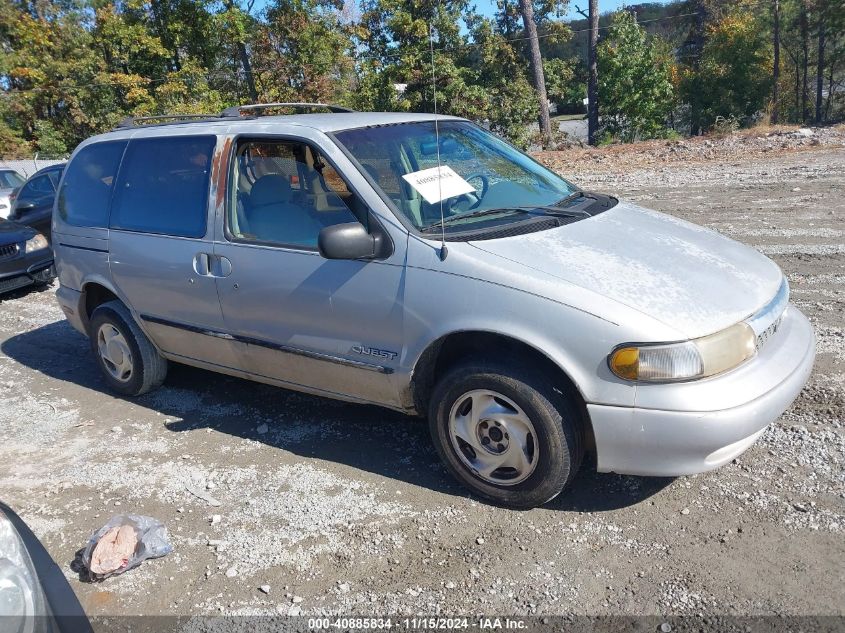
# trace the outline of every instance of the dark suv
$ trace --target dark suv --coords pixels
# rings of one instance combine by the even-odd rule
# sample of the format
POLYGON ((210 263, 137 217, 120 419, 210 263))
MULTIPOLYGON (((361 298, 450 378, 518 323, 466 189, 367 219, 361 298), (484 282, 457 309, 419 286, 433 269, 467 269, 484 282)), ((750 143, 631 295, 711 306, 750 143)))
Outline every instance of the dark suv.
POLYGON ((57 188, 66 164, 62 163, 44 168, 36 172, 21 186, 13 203, 9 216, 10 220, 29 226, 41 233, 49 240, 51 236, 51 222, 53 205, 57 188))

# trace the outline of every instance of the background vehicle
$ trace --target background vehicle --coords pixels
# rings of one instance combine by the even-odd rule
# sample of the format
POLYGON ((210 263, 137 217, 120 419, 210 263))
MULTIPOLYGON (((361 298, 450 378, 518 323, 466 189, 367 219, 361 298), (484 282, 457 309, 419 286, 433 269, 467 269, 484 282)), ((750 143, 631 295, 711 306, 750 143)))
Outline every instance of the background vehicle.
POLYGON ((25 181, 24 177, 14 170, 10 169, 0 169, 0 218, 6 218, 10 214, 13 198, 13 193, 23 185, 25 181))
POLYGON ((132 397, 160 386, 170 360, 342 400, 376 404, 428 416, 434 445, 453 476, 480 495, 517 508, 539 505, 559 494, 574 478, 588 445, 594 445, 599 470, 644 475, 680 475, 717 468, 746 450, 799 393, 812 368, 815 347, 811 325, 788 301, 789 287, 778 266, 759 253, 709 230, 610 197, 584 192, 499 139, 462 119, 419 114, 350 112, 331 106, 295 104, 299 108, 328 108, 332 113, 263 118, 243 115, 281 104, 234 107, 216 117, 138 128, 134 120, 79 146, 63 176, 53 220, 60 277, 59 302, 71 323, 88 337, 109 388, 132 397))
POLYGON ((53 205, 55 200, 56 190, 64 168, 65 164, 58 164, 41 169, 31 176, 20 188, 13 202, 9 219, 31 227, 42 233, 49 241, 51 234, 51 221, 53 205))
POLYGON ((50 283, 56 276, 53 260, 53 253, 46 238, 32 228, 7 220, 0 219, 0 294, 31 285, 44 285, 50 283))
POLYGON ((92 633, 91 624, 62 571, 29 527, 9 506, 0 501, 0 621, 3 625, 3 630, 18 632, 31 631, 63 633, 92 633))

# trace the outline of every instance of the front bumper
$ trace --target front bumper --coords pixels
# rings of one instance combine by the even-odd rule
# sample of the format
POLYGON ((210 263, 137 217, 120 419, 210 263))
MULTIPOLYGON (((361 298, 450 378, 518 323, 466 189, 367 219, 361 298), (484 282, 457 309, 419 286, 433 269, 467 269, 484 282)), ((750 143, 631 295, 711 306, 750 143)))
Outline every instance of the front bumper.
POLYGON ((56 277, 56 272, 53 260, 52 252, 48 247, 28 254, 3 261, 0 265, 0 293, 8 292, 34 284, 48 283, 56 277))
MULTIPOLYGON (((804 315, 792 305, 785 312, 779 333, 754 359, 741 368, 710 379, 678 385, 644 386, 637 390, 674 390, 670 398, 678 402, 673 409, 587 405, 594 432, 599 472, 652 476, 677 476, 708 471, 727 463, 750 447, 762 434, 766 427, 785 411, 803 388, 811 372, 815 356, 815 336, 811 325, 804 315), (696 409, 677 406, 680 402, 692 403, 696 409), (760 392, 762 386, 770 378, 775 381, 760 392), (732 404, 724 408, 718 406, 720 400, 732 404), (700 407, 706 401, 711 407, 700 407)), ((655 401, 651 393, 638 394, 637 403, 655 401)))

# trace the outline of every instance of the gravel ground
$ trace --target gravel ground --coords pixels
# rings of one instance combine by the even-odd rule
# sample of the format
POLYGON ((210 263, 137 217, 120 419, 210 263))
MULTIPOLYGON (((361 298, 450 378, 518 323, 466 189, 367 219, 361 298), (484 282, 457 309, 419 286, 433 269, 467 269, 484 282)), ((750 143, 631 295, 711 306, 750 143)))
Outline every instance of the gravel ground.
POLYGON ((812 144, 783 132, 788 144, 769 151, 722 149, 725 139, 693 156, 679 157, 669 143, 604 151, 575 151, 541 156, 588 189, 611 192, 707 226, 752 245, 776 260, 790 278, 793 300, 810 318, 818 334, 818 359, 810 383, 795 403, 744 456, 716 472, 672 480, 600 475, 585 467, 571 492, 543 508, 519 513, 476 502, 446 475, 430 448, 425 423, 380 409, 334 402, 183 367, 174 367, 163 389, 133 401, 106 394, 84 339, 63 320, 51 289, 14 294, 0 305, 0 497, 20 512, 65 572, 87 612, 94 615, 147 614, 458 614, 845 615, 845 335, 842 328, 845 311, 845 142, 832 141, 812 144), (121 511, 151 515, 168 525, 175 552, 99 584, 81 582, 69 563, 92 532, 121 511), (205 490, 221 503, 215 508, 187 490, 205 490))

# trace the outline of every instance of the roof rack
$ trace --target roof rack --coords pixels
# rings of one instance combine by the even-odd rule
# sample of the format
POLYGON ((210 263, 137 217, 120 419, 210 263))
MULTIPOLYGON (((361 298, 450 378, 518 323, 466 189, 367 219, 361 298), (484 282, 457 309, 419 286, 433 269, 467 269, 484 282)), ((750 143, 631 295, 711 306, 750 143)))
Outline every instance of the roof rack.
POLYGON ((347 113, 354 112, 354 110, 340 106, 331 104, 298 102, 282 102, 278 103, 265 103, 241 105, 228 108, 223 111, 219 116, 222 118, 235 118, 240 117, 242 111, 256 111, 260 112, 270 108, 278 108, 285 107, 304 110, 326 109, 333 113, 347 113))
POLYGON ((185 121, 198 120, 206 120, 214 118, 219 115, 203 114, 175 114, 173 115, 163 115, 132 117, 126 117, 119 122, 115 129, 125 129, 134 127, 137 123, 143 123, 151 121, 156 121, 177 123, 185 121))
POLYGON ((218 114, 182 114, 129 117, 122 119, 114 129, 119 130, 132 128, 139 124, 152 122, 153 125, 171 125, 189 122, 213 122, 228 119, 237 119, 242 117, 242 111, 249 111, 258 115, 266 109, 275 108, 292 108, 302 110, 311 110, 324 109, 334 113, 345 113, 354 112, 354 110, 337 105, 317 103, 294 102, 286 103, 270 103, 248 104, 230 107, 218 114))

